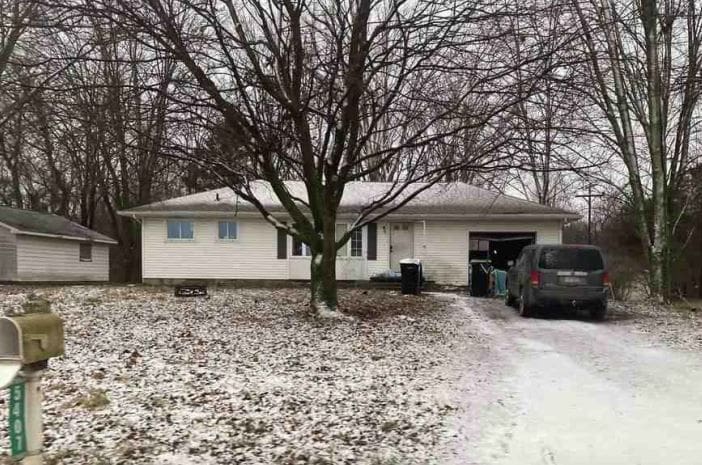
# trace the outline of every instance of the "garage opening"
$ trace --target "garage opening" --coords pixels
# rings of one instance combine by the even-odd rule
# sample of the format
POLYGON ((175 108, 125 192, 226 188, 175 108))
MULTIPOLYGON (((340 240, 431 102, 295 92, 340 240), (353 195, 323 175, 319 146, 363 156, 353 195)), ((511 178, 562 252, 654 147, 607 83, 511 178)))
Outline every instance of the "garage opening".
POLYGON ((469 287, 472 296, 496 296, 504 294, 506 287, 506 271, 509 267, 509 263, 517 258, 523 247, 535 243, 536 234, 532 232, 491 232, 487 233, 471 232, 469 247, 469 287))
POLYGON ((524 246, 534 244, 536 240, 536 233, 532 232, 470 232, 469 257, 469 261, 478 260, 490 260, 492 267, 502 270, 507 270, 509 261, 515 261, 524 246))

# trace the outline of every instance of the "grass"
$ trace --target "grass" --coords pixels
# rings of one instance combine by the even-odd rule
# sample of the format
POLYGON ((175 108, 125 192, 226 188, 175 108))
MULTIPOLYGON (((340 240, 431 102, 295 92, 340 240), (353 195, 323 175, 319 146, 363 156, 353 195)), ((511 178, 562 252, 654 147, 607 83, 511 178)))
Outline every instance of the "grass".
POLYGON ((90 410, 97 410, 106 406, 109 405, 110 401, 107 395, 105 390, 101 389, 91 389, 87 394, 78 399, 75 403, 75 405, 90 410))

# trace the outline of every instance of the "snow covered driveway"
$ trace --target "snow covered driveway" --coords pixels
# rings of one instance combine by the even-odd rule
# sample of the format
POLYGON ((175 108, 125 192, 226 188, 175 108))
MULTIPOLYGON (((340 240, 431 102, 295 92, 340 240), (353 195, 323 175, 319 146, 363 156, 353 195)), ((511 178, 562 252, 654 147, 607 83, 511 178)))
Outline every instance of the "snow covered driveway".
MULTIPOLYGON (((66 320, 66 356, 51 363, 51 370, 44 380, 46 442, 50 465, 79 465, 346 464, 395 465, 436 463, 436 449, 446 438, 445 420, 456 406, 450 388, 455 373, 446 367, 466 346, 483 347, 480 335, 471 333, 471 316, 439 296, 404 297, 389 291, 342 290, 341 298, 351 310, 364 315, 357 321, 318 321, 304 314, 308 295, 306 289, 220 289, 209 298, 176 299, 169 288, 90 286, 26 289, 0 286, 0 311, 19 304, 32 289, 53 300, 53 309, 66 320)), ((0 396, 0 464, 7 449, 5 395, 0 396)))
POLYGON ((521 319, 513 310, 494 300, 462 298, 464 312, 481 317, 482 332, 489 337, 492 377, 489 389, 464 391, 464 407, 456 418, 456 427, 459 431, 456 454, 445 462, 454 464, 537 465, 649 465, 669 464, 690 465, 702 463, 702 357, 698 351, 685 352, 665 347, 654 337, 635 332, 635 326, 616 324, 610 321, 598 323, 574 319, 521 319))

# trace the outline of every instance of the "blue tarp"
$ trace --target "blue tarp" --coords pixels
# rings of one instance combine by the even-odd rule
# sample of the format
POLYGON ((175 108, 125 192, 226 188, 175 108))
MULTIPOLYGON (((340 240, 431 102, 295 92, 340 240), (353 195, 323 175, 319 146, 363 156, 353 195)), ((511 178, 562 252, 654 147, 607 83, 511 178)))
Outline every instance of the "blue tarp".
POLYGON ((504 296, 507 290, 506 287, 507 272, 499 269, 493 269, 494 285, 494 294, 497 296, 504 296))

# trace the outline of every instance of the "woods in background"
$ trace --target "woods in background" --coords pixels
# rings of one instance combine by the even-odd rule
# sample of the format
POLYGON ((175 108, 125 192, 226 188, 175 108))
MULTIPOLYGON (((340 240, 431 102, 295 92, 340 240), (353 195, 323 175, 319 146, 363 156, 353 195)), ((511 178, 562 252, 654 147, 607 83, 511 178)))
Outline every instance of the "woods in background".
MULTIPOLYGON (((702 31, 700 5, 691 0, 626 2, 589 0, 506 2, 499 1, 425 2, 345 0, 315 1, 93 0, 52 1, 0 0, 0 204, 62 214, 119 240, 113 252, 113 280, 139 280, 139 224, 115 214, 118 210, 225 184, 245 195, 248 181, 262 178, 275 183, 290 178, 307 182, 313 219, 297 218, 302 239, 333 259, 332 244, 323 243, 335 221, 333 206, 351 180, 396 180, 399 191, 412 181, 464 181, 520 195, 540 203, 577 208, 572 196, 593 181, 609 195, 606 230, 632 230, 639 247, 626 254, 644 267, 652 293, 662 297, 700 287, 683 276, 702 276, 685 252, 699 244, 699 106, 702 31)), ((371 208, 358 225, 375 218, 371 208)))

